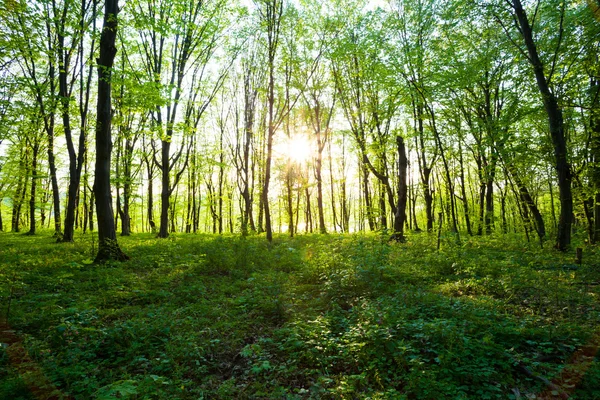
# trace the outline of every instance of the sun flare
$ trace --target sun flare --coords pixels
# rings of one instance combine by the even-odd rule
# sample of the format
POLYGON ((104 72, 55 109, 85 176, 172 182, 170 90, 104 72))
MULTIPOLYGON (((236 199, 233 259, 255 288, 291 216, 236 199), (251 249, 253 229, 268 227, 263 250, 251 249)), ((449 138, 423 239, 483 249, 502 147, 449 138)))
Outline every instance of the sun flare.
POLYGON ((312 154, 311 146, 309 142, 306 137, 302 136, 295 136, 287 140, 285 147, 285 154, 287 158, 298 163, 303 163, 309 160, 312 154))

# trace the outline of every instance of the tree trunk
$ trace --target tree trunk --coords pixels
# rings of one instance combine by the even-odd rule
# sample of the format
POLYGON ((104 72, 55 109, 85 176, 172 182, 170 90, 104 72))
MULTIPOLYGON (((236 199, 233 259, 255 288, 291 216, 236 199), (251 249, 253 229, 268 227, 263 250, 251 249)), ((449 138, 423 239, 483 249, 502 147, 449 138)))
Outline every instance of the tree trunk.
POLYGON ((37 176, 37 162, 39 147, 36 137, 36 143, 33 144, 32 149, 31 174, 31 178, 30 199, 29 203, 30 209, 30 228, 27 234, 30 235, 35 235, 36 231, 35 208, 36 198, 37 176))
POLYGON ((362 181, 364 201, 365 207, 364 207, 368 222, 370 231, 376 231, 376 225, 373 213, 371 202, 369 187, 369 171, 365 164, 363 163, 361 158, 360 164, 362 172, 362 181))
POLYGON ((399 166, 398 173, 398 200, 394 220, 394 231, 393 238, 398 241, 405 241, 404 232, 404 228, 406 221, 407 191, 408 193, 407 178, 407 172, 408 162, 404 140, 401 136, 397 136, 396 138, 399 161, 398 166, 399 166))
POLYGON ((467 233, 471 236, 473 235, 472 231, 470 218, 469 211, 468 197, 467 197, 465 176, 464 169, 464 164, 462 148, 461 140, 459 138, 459 160, 460 170, 461 192, 465 218, 465 222, 467 229, 467 233))
POLYGON ((273 237, 271 215, 269 201, 269 188, 270 184, 273 142, 276 127, 275 114, 275 57, 278 46, 280 29, 283 12, 283 1, 279 0, 268 0, 266 4, 265 16, 266 20, 268 45, 267 49, 268 53, 268 96, 267 100, 268 116, 266 159, 265 172, 263 185, 262 198, 264 213, 266 236, 268 241, 272 242, 273 237))
MULTIPOLYGON (((524 209, 524 215, 528 215, 527 208, 533 216, 535 223, 535 227, 540 243, 544 240, 546 232, 545 231, 545 224, 541 214, 527 188, 523 181, 521 180, 519 175, 515 168, 509 163, 507 166, 507 170, 509 171, 512 178, 518 189, 520 198, 524 209)), ((529 221, 529 217, 527 217, 527 221, 529 221)))
POLYGON ((111 133, 111 71, 116 53, 115 41, 117 33, 117 26, 118 0, 105 0, 105 8, 104 23, 100 41, 100 52, 98 62, 98 90, 96 136, 96 156, 94 190, 96 201, 96 211, 98 222, 98 233, 99 237, 98 252, 95 261, 100 262, 111 260, 123 261, 130 258, 122 252, 117 242, 112 205, 110 177, 111 170, 110 166, 112 146, 111 133))
POLYGON ((58 185, 57 174, 57 170, 55 161, 54 150, 54 135, 53 122, 52 124, 52 128, 48 135, 48 160, 50 171, 54 216, 54 220, 55 234, 60 240, 61 236, 61 222, 60 199, 60 193, 58 185))
POLYGON ((319 225, 319 231, 322 235, 327 233, 324 216, 323 195, 322 168, 322 164, 323 150, 326 143, 321 143, 322 139, 319 131, 317 138, 317 155, 315 168, 317 184, 317 202, 319 225))
POLYGON ((493 186, 496 172, 497 155, 492 147, 492 153, 490 157, 490 161, 487 172, 486 193, 485 201, 486 203, 485 220, 486 234, 489 235, 492 233, 494 226, 494 198, 493 196, 494 190, 493 186))
MULTIPOLYGON (((571 231, 573 208, 573 203, 571 187, 571 167, 568 161, 568 152, 563 120, 563 114, 555 95, 550 89, 545 73, 543 64, 539 57, 533 37, 533 32, 520 0, 513 0, 513 6, 520 28, 520 32, 524 40, 529 56, 529 60, 533 68, 539 90, 541 95, 548 119, 549 128, 554 148, 555 166, 558 177, 559 195, 561 207, 557 234, 556 247, 562 251, 566 251, 571 241, 571 231)), ((562 25, 559 33, 562 35, 562 25)))
POLYGON ((413 102, 413 107, 414 129, 416 132, 415 141, 417 153, 417 157, 419 164, 419 169, 421 180, 421 184, 424 196, 427 224, 427 232, 433 232, 433 223, 434 219, 433 214, 433 196, 430 183, 433 166, 435 159, 431 161, 430 166, 427 162, 424 141, 425 143, 423 120, 424 119, 423 106, 414 101, 413 102))
POLYGON ((593 229, 594 233, 593 238, 594 243, 600 242, 600 111, 598 107, 600 100, 600 79, 593 77, 590 80, 590 91, 591 95, 594 100, 591 109, 590 121, 591 137, 591 158, 593 163, 592 172, 592 180, 594 192, 593 196, 593 203, 594 225, 593 229))
POLYGON ((161 164, 160 168, 161 176, 161 205, 160 224, 158 236, 160 238, 167 238, 169 234, 168 230, 170 187, 170 148, 171 142, 169 141, 162 140, 161 157, 161 164))
POLYGON ((155 233, 156 230, 156 226, 153 215, 153 186, 154 166, 153 162, 149 158, 145 156, 144 160, 146 164, 147 182, 148 187, 147 188, 147 220, 150 227, 152 233, 155 233))
POLYGON ((17 183, 17 187, 15 191, 15 196, 12 201, 13 205, 12 209, 11 230, 16 233, 20 232, 20 220, 22 203, 23 203, 25 195, 27 182, 26 176, 26 159, 27 157, 25 152, 21 150, 21 158, 19 162, 20 166, 20 170, 19 177, 17 183))
MULTIPOLYGON (((337 212, 336 208, 335 195, 334 178, 331 147, 331 139, 328 144, 328 158, 330 189, 331 199, 331 203, 333 222, 334 232, 338 224, 337 212)), ((342 157, 344 157, 344 145, 342 142, 342 157)), ((343 224, 340 224, 343 233, 343 224)), ((344 161, 342 159, 342 165, 344 165, 344 161)))

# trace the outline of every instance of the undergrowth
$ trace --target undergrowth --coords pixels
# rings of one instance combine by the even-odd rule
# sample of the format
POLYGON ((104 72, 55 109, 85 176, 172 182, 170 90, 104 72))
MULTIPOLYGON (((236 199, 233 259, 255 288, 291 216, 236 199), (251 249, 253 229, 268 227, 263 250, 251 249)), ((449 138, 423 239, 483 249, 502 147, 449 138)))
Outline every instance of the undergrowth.
MULTIPOLYGON (((576 399, 600 399, 600 364, 597 351, 600 316, 600 258, 595 247, 585 247, 583 266, 573 265, 573 255, 539 249, 506 237, 471 238, 458 247, 452 239, 445 240, 441 251, 436 251, 436 238, 425 234, 412 235, 407 243, 390 242, 382 235, 277 236, 271 245, 261 236, 174 235, 166 241, 142 234, 118 240, 132 261, 94 266, 91 235, 77 237, 75 244, 55 244, 49 235, 33 237, 0 233, 0 318, 4 320, 10 297, 9 329, 16 331, 31 358, 55 387, 57 395, 79 399, 484 399, 552 398, 564 392, 576 399)), ((31 399, 29 377, 8 356, 8 347, 0 349, 0 399, 31 399)))

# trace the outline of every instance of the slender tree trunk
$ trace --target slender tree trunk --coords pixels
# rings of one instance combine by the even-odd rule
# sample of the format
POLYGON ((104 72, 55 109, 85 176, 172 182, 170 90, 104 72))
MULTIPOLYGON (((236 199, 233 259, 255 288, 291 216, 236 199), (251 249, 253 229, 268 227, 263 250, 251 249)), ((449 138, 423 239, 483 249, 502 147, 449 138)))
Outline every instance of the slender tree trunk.
POLYGON ((463 154, 461 141, 459 139, 459 158, 460 172, 461 190, 463 206, 465 218, 465 222, 467 229, 467 233, 471 236, 473 235, 470 218, 469 209, 468 199, 466 189, 463 154))
POLYGON ((521 180, 519 175, 514 166, 508 164, 507 168, 519 192, 519 197, 524 209, 523 213, 526 217, 526 222, 529 222, 528 209, 533 216, 535 223, 535 227, 540 243, 544 240, 546 233, 544 220, 532 197, 523 181, 521 180))
POLYGON ((327 231, 325 224, 324 211, 323 199, 322 164, 323 151, 325 144, 321 144, 322 139, 319 131, 319 134, 317 140, 317 146, 318 148, 315 168, 317 185, 317 202, 319 225, 319 232, 326 235, 327 231))
MULTIPOLYGON (((331 139, 328 144, 328 161, 329 171, 330 185, 331 203, 333 222, 334 230, 337 230, 338 222, 336 206, 335 193, 334 180, 334 176, 332 158, 331 143, 331 139)), ((342 157, 344 157, 344 144, 342 141, 342 157)), ((344 231, 342 223, 340 225, 342 232, 344 231)), ((344 166, 344 162, 342 159, 342 166, 344 166)))
POLYGON ((100 41, 100 53, 98 61, 98 91, 96 137, 96 156, 94 190, 96 201, 96 210, 98 221, 98 230, 99 238, 96 262, 103 262, 109 260, 116 260, 123 261, 130 258, 123 253, 118 245, 114 223, 111 194, 110 171, 112 145, 111 134, 111 122, 112 118, 111 105, 111 71, 116 53, 115 41, 117 33, 118 0, 105 0, 105 8, 104 23, 100 41))
MULTIPOLYGON (((170 224, 170 232, 176 232, 176 211, 177 195, 177 191, 174 197, 173 196, 173 200, 169 205, 169 211, 168 221, 170 224)), ((214 227, 213 229, 213 233, 216 233, 214 227)), ((216 214, 212 214, 215 216, 215 221, 216 219, 216 214)))
POLYGON ((370 231, 374 231, 377 229, 375 219, 373 214, 373 210, 370 193, 369 186, 369 171, 365 164, 360 160, 361 165, 362 175, 363 194, 364 198, 365 211, 367 218, 370 231))
POLYGON ((502 233, 507 235, 508 231, 508 224, 506 214, 507 216, 506 205, 506 190, 504 191, 500 190, 501 199, 501 211, 502 229, 502 233))
POLYGON ((94 213, 95 195, 93 191, 90 192, 89 203, 88 211, 89 215, 88 217, 89 221, 89 230, 92 231, 94 230, 94 213))
POLYGON ((48 134, 48 160, 50 171, 51 182, 52 188, 52 193, 54 216, 55 237, 61 238, 61 222, 60 199, 60 193, 58 185, 57 175, 57 171, 54 153, 54 135, 53 122, 52 127, 51 133, 48 134))
POLYGON ((36 142, 32 146, 31 176, 30 200, 29 203, 30 210, 29 214, 30 220, 30 228, 27 235, 35 235, 36 231, 35 207, 36 201, 37 175, 37 162, 39 149, 39 145, 36 137, 36 142))
POLYGON ((593 186, 594 190, 593 199, 594 228, 593 243, 600 243, 600 112, 599 108, 600 98, 600 79, 596 77, 590 77, 590 92, 593 99, 590 118, 591 141, 590 146, 591 154, 591 158, 593 162, 592 172, 593 186))
POLYGON ((490 162, 488 166, 487 174, 486 191, 486 207, 485 218, 486 234, 489 235, 492 233, 494 226, 494 189, 493 187, 496 173, 497 155, 492 147, 492 153, 490 157, 490 162))
POLYGON ((19 161, 20 167, 20 171, 15 192, 15 196, 12 201, 13 205, 12 210, 12 223, 11 230, 16 233, 20 232, 20 224, 21 210, 22 204, 24 200, 26 192, 27 180, 26 176, 27 176, 26 166, 27 162, 27 152, 22 150, 21 153, 21 158, 19 161))
POLYGON ((476 163, 477 163, 479 183, 479 196, 478 200, 479 210, 479 218, 477 233, 479 236, 483 235, 483 230, 485 223, 485 204, 486 192, 487 186, 485 180, 485 166, 487 163, 482 154, 478 155, 476 163))
POLYGON ((387 216, 386 203, 385 196, 385 192, 384 185, 380 182, 378 186, 379 186, 379 197, 380 219, 381 223, 380 226, 380 230, 384 231, 388 229, 387 216))
POLYGON ((161 166, 160 170, 161 174, 161 203, 160 224, 158 236, 160 238, 167 238, 169 234, 168 229, 169 209, 170 187, 170 147, 171 143, 170 141, 162 140, 161 157, 161 166))
POLYGON ((136 138, 132 139, 126 138, 123 145, 123 153, 121 157, 122 161, 122 170, 123 196, 122 207, 119 208, 119 212, 121 220, 121 236, 131 236, 131 217, 130 210, 131 206, 132 184, 134 178, 132 171, 133 154, 135 146, 136 138))
MULTIPOLYGON (((188 169, 187 174, 187 204, 186 208, 185 227, 185 232, 189 234, 192 230, 192 205, 193 193, 192 186, 191 171, 195 163, 192 161, 192 167, 188 169)), ((193 154, 192 159, 193 161, 194 156, 193 154)))
POLYGON ((431 188, 431 174, 433 166, 433 162, 432 160, 431 165, 427 163, 427 158, 425 150, 425 144, 423 120, 424 119, 423 106, 413 101, 413 108, 414 128, 417 134, 415 137, 415 141, 421 181, 425 204, 427 232, 433 232, 433 224, 434 220, 433 209, 433 196, 431 188))
MULTIPOLYGON (((62 241, 67 242, 74 242, 74 228, 76 217, 77 198, 79 191, 86 138, 86 121, 90 91, 92 69, 89 71, 85 96, 85 101, 83 97, 83 75, 81 80, 80 100, 84 100, 80 105, 81 125, 79 136, 79 146, 77 154, 75 151, 71 126, 70 113, 71 94, 68 81, 70 70, 71 53, 69 48, 65 48, 66 23, 65 17, 68 12, 69 2, 64 2, 64 12, 60 21, 60 28, 58 34, 59 78, 59 95, 63 125, 69 158, 69 179, 66 211, 62 241)), ((85 1, 82 1, 81 9, 80 34, 84 32, 85 1)), ((80 73, 83 73, 83 47, 79 45, 80 73)), ((72 40, 84 41, 76 33, 72 36, 72 40)), ((94 2, 92 19, 95 19, 96 11, 96 5, 94 2)), ((93 52, 95 42, 93 39, 91 48, 93 52)))
POLYGON ((268 113, 268 124, 265 172, 262 192, 264 212, 266 236, 268 241, 272 242, 273 237, 271 215, 269 201, 269 190, 271 174, 272 153, 275 130, 275 112, 274 108, 275 104, 275 56, 277 51, 278 45, 281 22, 283 11, 283 2, 280 0, 270 0, 266 2, 265 15, 267 27, 268 49, 268 97, 267 101, 268 113))
POLYGON ((398 200, 394 220, 394 231, 393 238, 398 241, 405 241, 404 232, 404 228, 406 221, 406 212, 408 188, 407 183, 407 172, 408 162, 404 140, 401 136, 397 136, 396 138, 399 161, 398 166, 399 166, 398 173, 398 200))

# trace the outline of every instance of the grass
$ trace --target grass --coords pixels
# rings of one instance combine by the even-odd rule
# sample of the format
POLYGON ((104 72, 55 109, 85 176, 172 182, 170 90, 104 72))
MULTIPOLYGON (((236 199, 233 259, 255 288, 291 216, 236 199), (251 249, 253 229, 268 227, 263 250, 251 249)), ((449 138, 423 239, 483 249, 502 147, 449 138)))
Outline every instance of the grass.
POLYGON ((425 234, 414 235, 404 244, 391 243, 377 235, 276 237, 272 246, 261 236, 174 235, 163 241, 144 234, 118 240, 132 261, 93 266, 93 236, 78 236, 75 244, 55 244, 49 234, 34 237, 0 233, 0 319, 4 320, 9 297, 11 306, 7 330, 15 330, 29 358, 25 362, 10 356, 11 346, 0 349, 0 399, 68 398, 81 399, 476 399, 556 398, 568 394, 575 399, 600 399, 600 361, 596 347, 600 344, 600 286, 591 284, 600 281, 600 255, 595 247, 585 247, 583 266, 573 266, 573 255, 533 248, 518 238, 495 237, 471 238, 458 247, 451 238, 445 238, 441 252, 435 251, 436 238, 425 234))

